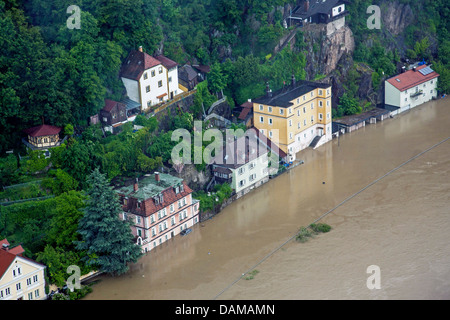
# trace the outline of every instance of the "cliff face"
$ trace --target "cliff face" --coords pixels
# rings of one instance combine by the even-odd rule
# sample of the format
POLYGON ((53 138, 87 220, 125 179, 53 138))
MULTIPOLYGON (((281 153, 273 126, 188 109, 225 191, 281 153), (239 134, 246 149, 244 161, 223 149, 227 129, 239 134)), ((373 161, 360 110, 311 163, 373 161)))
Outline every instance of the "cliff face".
POLYGON ((382 23, 389 32, 394 36, 398 35, 404 31, 410 24, 414 22, 414 15, 412 10, 409 4, 403 4, 396 1, 390 1, 384 3, 381 12, 381 17, 382 23))
POLYGON ((343 24, 343 21, 340 22, 326 25, 322 24, 318 25, 312 24, 300 29, 304 37, 305 48, 307 53, 306 57, 307 63, 306 68, 307 80, 312 80, 319 75, 328 75, 337 68, 340 60, 345 54, 352 54, 355 46, 354 41, 353 34, 349 27, 343 24))

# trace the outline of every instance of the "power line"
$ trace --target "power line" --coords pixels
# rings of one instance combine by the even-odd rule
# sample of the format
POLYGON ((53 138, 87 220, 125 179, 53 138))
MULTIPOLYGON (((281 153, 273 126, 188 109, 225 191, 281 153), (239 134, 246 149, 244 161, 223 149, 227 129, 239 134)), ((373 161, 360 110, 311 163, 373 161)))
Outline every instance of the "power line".
MULTIPOLYGON (((380 177, 370 183, 352 195, 347 198, 337 205, 328 211, 323 214, 309 225, 316 223, 341 206, 370 187, 407 164, 412 161, 435 148, 444 143, 450 139, 450 137, 448 137, 443 140, 414 156, 409 159, 380 177)), ((264 257, 251 268, 249 269, 238 278, 226 287, 218 294, 212 299, 215 300, 240 280, 249 272, 254 269, 263 262, 267 259, 274 254, 289 242, 295 238, 297 235, 296 233, 264 257)))

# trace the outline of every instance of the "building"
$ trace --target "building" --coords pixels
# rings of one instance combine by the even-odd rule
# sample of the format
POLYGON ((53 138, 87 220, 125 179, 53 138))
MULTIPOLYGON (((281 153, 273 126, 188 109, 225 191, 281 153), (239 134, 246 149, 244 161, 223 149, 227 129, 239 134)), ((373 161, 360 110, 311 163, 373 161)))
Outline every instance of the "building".
POLYGON ((222 153, 217 155, 211 162, 213 175, 216 182, 220 184, 229 183, 235 192, 237 198, 242 196, 254 188, 258 187, 269 180, 269 166, 267 146, 260 143, 256 134, 250 129, 245 135, 239 138, 230 140, 224 144, 222 153))
POLYGON ((248 100, 248 101, 244 103, 238 108, 236 108, 239 112, 238 119, 239 123, 244 123, 247 129, 254 127, 253 120, 253 105, 250 98, 249 100, 248 100))
POLYGON ((119 196, 122 207, 121 219, 127 219, 133 222, 132 232, 136 239, 137 244, 141 246, 143 252, 149 251, 179 234, 183 230, 187 229, 199 222, 199 201, 192 198, 192 191, 182 179, 166 174, 156 172, 154 175, 149 175, 129 186, 126 186, 116 189, 119 196))
POLYGON ((296 81, 293 76, 292 83, 273 93, 268 86, 265 96, 253 100, 254 126, 271 140, 278 141, 279 148, 289 155, 294 155, 301 150, 306 148, 316 139, 318 146, 332 139, 332 133, 331 98, 332 94, 331 85, 306 81, 296 81))
POLYGON ((43 124, 41 125, 26 129, 23 132, 26 134, 26 138, 23 138, 22 141, 26 146, 32 150, 39 150, 44 151, 46 159, 51 155, 49 149, 59 146, 64 142, 65 138, 61 140, 60 135, 62 128, 56 126, 43 124))
POLYGON ((367 124, 373 124, 377 123, 377 121, 381 122, 390 117, 390 111, 385 109, 379 108, 374 108, 368 111, 358 114, 346 116, 335 120, 332 123, 333 130, 333 134, 336 133, 340 134, 349 133, 353 131, 357 130, 363 127, 367 124))
POLYGON ((413 67, 411 70, 405 71, 395 76, 390 78, 385 81, 385 108, 391 111, 392 114, 398 114, 429 101, 432 99, 437 97, 437 85, 439 74, 434 71, 428 66, 424 64, 418 67, 413 67))
POLYGON ((349 13, 346 10, 345 5, 347 1, 339 0, 303 0, 303 3, 294 8, 287 19, 287 25, 296 25, 303 26, 314 23, 317 24, 326 24, 333 23, 337 29, 345 25, 345 16, 349 13))
POLYGON ((4 239, 0 241, 0 300, 45 300, 47 297, 45 293, 45 279, 44 274, 45 266, 21 255, 24 251, 21 245, 11 248, 7 239, 4 239))
POLYGON ((162 55, 154 57, 144 52, 142 46, 138 49, 131 52, 123 63, 119 74, 126 89, 127 93, 129 99, 139 104, 142 112, 151 107, 157 105, 165 101, 173 99, 179 93, 178 80, 178 64, 170 59, 162 55))
POLYGON ((106 130, 113 132, 112 131, 113 126, 120 125, 128 121, 126 106, 125 104, 111 100, 105 98, 105 104, 104 108, 100 110, 99 115, 99 119, 106 130))
POLYGON ((178 74, 179 84, 185 88, 184 92, 185 91, 190 91, 194 89, 197 85, 199 82, 198 73, 192 66, 188 65, 184 65, 184 66, 178 69, 178 74))

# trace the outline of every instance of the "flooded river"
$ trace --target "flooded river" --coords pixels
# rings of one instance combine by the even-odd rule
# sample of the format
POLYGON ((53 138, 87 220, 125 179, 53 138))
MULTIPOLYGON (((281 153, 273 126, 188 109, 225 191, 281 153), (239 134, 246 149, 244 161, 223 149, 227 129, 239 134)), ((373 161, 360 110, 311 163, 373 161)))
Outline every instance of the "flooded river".
POLYGON ((402 166, 375 183, 371 183, 410 159, 450 136, 450 100, 447 98, 425 104, 401 115, 342 136, 314 150, 308 149, 296 155, 306 163, 274 179, 231 204, 216 216, 200 225, 196 225, 188 236, 175 238, 147 254, 122 277, 102 276, 86 299, 326 299, 450 299, 450 139, 444 142, 402 166), (319 235, 305 243, 288 241, 302 226, 306 226, 336 206, 322 221, 334 227, 329 233, 319 235), (368 277, 367 268, 370 264, 380 267, 380 289, 368 290, 366 283, 368 277), (260 272, 251 280, 245 280, 241 274, 255 269, 260 272), (369 185, 362 193, 354 194, 369 185))

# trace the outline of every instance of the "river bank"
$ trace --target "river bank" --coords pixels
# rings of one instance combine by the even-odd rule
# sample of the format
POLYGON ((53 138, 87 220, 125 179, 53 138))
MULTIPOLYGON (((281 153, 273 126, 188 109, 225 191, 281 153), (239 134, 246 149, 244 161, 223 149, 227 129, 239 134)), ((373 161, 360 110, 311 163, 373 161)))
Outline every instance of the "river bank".
POLYGON ((93 292, 84 299, 223 299, 323 299, 415 297, 444 297, 448 294, 449 264, 449 224, 448 207, 450 203, 449 168, 450 149, 447 142, 421 156, 375 184, 334 211, 323 220, 334 229, 305 243, 289 242, 261 263, 264 258, 294 235, 300 227, 309 224, 359 190, 434 144, 450 136, 449 100, 443 99, 425 104, 402 115, 342 136, 339 145, 336 139, 316 149, 303 151, 296 157, 305 160, 304 164, 272 180, 231 204, 214 218, 194 227, 192 233, 185 237, 178 237, 144 256, 126 275, 115 278, 102 275, 93 292), (382 290, 371 291, 366 288, 367 266, 380 265, 382 290), (241 274, 253 269, 256 265, 259 272, 252 280, 240 279, 241 274), (420 285, 426 289, 419 292, 420 285))

